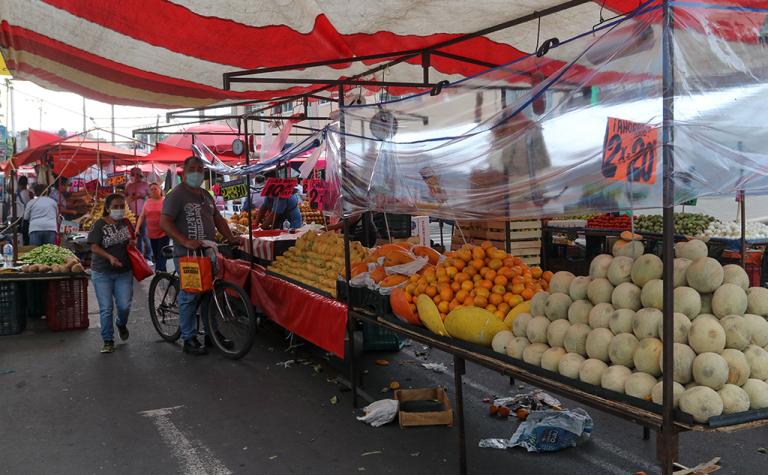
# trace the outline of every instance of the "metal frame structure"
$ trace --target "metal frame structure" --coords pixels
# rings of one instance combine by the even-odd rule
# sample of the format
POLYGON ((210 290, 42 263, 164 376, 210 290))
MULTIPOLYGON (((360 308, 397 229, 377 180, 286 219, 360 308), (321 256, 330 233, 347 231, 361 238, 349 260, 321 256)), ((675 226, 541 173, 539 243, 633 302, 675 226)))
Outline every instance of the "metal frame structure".
MULTIPOLYGON (((345 92, 348 87, 366 86, 383 88, 393 86, 433 89, 432 94, 438 94, 445 83, 430 82, 431 56, 437 56, 489 68, 500 66, 485 61, 445 52, 439 49, 544 17, 592 1, 588 0, 570 0, 556 6, 421 49, 415 49, 223 73, 224 89, 229 90, 233 83, 289 84, 322 85, 305 93, 267 100, 249 101, 171 112, 165 118, 194 118, 188 114, 200 113, 197 123, 226 119, 236 119, 243 122, 247 141, 249 120, 262 121, 291 119, 295 117, 256 115, 278 105, 297 100, 303 101, 304 113, 298 118, 322 120, 308 115, 308 99, 332 100, 335 93, 339 108, 345 108, 345 92), (348 78, 263 77, 259 75, 325 66, 384 59, 390 60, 348 78), (406 61, 419 61, 423 70, 422 82, 401 82, 367 79, 376 73, 406 61), (241 115, 221 115, 206 118, 205 111, 229 106, 267 104, 260 108, 241 115), (319 94, 329 92, 329 96, 319 94)), ((351 382, 353 404, 357 406, 359 374, 357 368, 354 334, 358 320, 370 322, 440 349, 453 355, 459 437, 460 473, 467 473, 462 381, 467 359, 498 371, 521 379, 639 424, 644 427, 644 440, 649 427, 657 431, 657 455, 664 475, 673 473, 679 445, 679 433, 686 430, 712 430, 705 427, 687 425, 675 420, 673 409, 673 339, 664 340, 663 377, 664 386, 662 414, 653 413, 627 403, 616 403, 547 378, 534 376, 508 363, 473 352, 382 319, 353 310, 347 300, 351 382)), ((663 314, 664 334, 673 334, 673 319, 674 207, 674 89, 673 10, 669 0, 662 0, 663 119, 662 124, 663 206, 664 309, 663 314)), ((347 285, 350 277, 350 236, 349 215, 345 210, 342 217, 344 229, 344 255, 347 285)), ((345 118, 342 113, 340 120, 340 154, 341 174, 346 173, 345 118)), ((767 424, 767 419, 718 430, 737 430, 767 424)), ((742 261, 745 243, 742 237, 742 261)), ((246 164, 251 163, 246 150, 246 164)), ((148 133, 140 129, 133 133, 148 133)))

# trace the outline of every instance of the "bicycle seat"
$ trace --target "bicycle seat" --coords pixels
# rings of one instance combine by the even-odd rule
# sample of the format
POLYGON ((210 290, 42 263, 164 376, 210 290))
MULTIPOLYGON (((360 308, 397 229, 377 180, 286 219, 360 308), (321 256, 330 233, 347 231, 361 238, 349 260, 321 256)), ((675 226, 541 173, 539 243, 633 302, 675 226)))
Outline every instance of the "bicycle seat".
POLYGON ((174 247, 171 245, 167 245, 169 246, 164 246, 161 251, 161 252, 166 259, 170 259, 174 257, 174 247))

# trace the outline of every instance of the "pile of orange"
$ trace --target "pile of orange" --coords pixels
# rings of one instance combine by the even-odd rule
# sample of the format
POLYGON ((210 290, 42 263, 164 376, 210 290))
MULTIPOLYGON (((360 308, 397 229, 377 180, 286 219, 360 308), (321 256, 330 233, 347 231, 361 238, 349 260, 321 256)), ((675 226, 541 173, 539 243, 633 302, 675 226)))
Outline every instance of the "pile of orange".
POLYGON ((446 259, 434 266, 427 266, 418 273, 410 277, 410 281, 405 288, 405 298, 410 305, 412 312, 416 313, 415 300, 420 294, 425 294, 432 298, 443 318, 451 311, 460 306, 473 306, 483 308, 502 318, 515 306, 532 298, 536 292, 548 289, 552 273, 543 271, 539 266, 530 267, 525 264, 522 259, 495 248, 490 242, 485 242, 480 246, 466 244, 459 250, 446 253, 446 259))

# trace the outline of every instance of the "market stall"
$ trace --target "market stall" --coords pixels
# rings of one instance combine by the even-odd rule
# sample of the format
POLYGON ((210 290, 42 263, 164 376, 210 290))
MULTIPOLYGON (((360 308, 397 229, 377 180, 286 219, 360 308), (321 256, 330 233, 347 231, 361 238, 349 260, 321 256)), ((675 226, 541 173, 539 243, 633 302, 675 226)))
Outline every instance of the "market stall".
MULTIPOLYGON (((710 258, 706 242, 691 239, 675 249, 674 207, 696 197, 766 192, 764 148, 745 149, 742 142, 761 135, 766 116, 751 100, 764 90, 764 69, 758 65, 763 10, 665 2, 643 4, 625 18, 601 23, 588 34, 540 43, 537 53, 475 78, 433 88, 431 93, 372 105, 345 105, 343 82, 338 95, 342 111, 326 131, 329 175, 337 180, 341 195, 337 208, 347 221, 353 214, 369 211, 427 214, 454 221, 550 217, 556 215, 663 209, 660 256, 647 251, 640 235, 619 236, 607 253, 591 259, 588 277, 562 273, 550 277, 547 292, 534 292, 526 311, 512 309, 502 319, 486 290, 504 300, 507 288, 484 277, 506 265, 489 247, 468 245, 444 256, 451 264, 435 263, 435 274, 411 278, 391 269, 404 263, 392 261, 378 276, 403 285, 397 320, 385 311, 358 308, 352 302, 354 274, 351 245, 345 240, 345 273, 350 305, 350 334, 357 319, 377 324, 454 354, 461 454, 464 450, 461 380, 467 358, 658 431, 658 454, 664 473, 671 473, 681 431, 737 430, 765 425, 768 389, 765 290, 751 285, 743 268, 723 266, 710 258), (458 259, 476 272, 467 282, 470 304, 458 305, 429 284, 438 280, 437 270, 459 276, 458 259), (512 95, 505 89, 522 74, 541 75, 532 89, 512 95), (746 20, 737 31, 714 27, 734 15, 746 20), (430 120, 412 120, 416 111, 430 120)), ((226 81, 249 82, 259 70, 227 75, 226 81)), ((353 386, 358 379, 352 359, 353 386)))
MULTIPOLYGON (((606 20, 598 2, 570 1, 529 12, 530 5, 508 7, 506 22, 465 34, 417 35, 395 19, 376 32, 401 39, 411 50, 383 51, 356 41, 325 42, 316 52, 306 40, 296 53, 307 62, 285 67, 268 62, 258 69, 231 72, 232 61, 225 61, 222 97, 275 98, 279 90, 303 102, 303 119, 310 120, 308 100, 338 100, 330 125, 298 147, 324 147, 327 176, 340 196, 328 210, 344 219, 344 243, 331 235, 301 240, 278 256, 266 275, 257 267, 244 278, 267 282, 251 295, 286 327, 311 335, 316 327, 293 321, 264 296, 296 294, 327 304, 328 315, 338 315, 338 303, 319 299, 335 295, 347 301, 348 318, 333 319, 334 340, 338 341, 340 322, 347 322, 354 396, 357 379, 353 334, 358 319, 432 345, 454 355, 462 472, 467 472, 461 383, 465 360, 471 360, 659 431, 658 455, 665 473, 671 473, 681 430, 735 430, 765 424, 765 317, 768 313, 762 289, 744 288, 744 272, 707 260, 710 250, 702 240, 690 240, 675 251, 674 206, 701 196, 768 192, 765 165, 765 122, 764 8, 666 1, 631 4, 609 1, 609 8, 624 15, 606 20), (504 224, 489 229, 502 234, 505 251, 513 251, 509 236, 513 219, 532 221, 559 215, 620 212, 662 209, 661 247, 651 252, 649 233, 609 236, 604 227, 584 227, 604 244, 579 277, 565 272, 553 275, 485 242, 471 243, 480 227, 469 225, 469 239, 459 231, 454 250, 441 255, 428 248, 389 243, 367 251, 350 242, 352 217, 364 212, 428 215, 457 223, 483 221, 504 224), (369 105, 354 88, 387 89, 382 101, 369 105), (347 58, 323 49, 342 42, 356 50, 347 58), (745 362, 754 379, 736 373, 727 394, 717 394, 745 362), (338 75, 328 79, 315 77, 318 68, 332 66, 338 75), (407 98, 388 97, 415 90, 423 92, 407 98), (722 364, 728 349, 738 364, 722 364), (685 328, 688 344, 677 340, 680 328, 685 328), (293 78, 275 77, 288 70, 298 71, 293 78), (680 262, 695 271, 679 271, 680 262)), ((291 152, 254 165, 245 146, 245 167, 230 167, 212 160, 210 170, 245 177, 245 196, 250 196, 250 175, 278 166, 291 152)), ((277 106, 270 102, 237 118, 247 144, 252 120, 273 120, 260 114, 277 106)), ((498 13, 491 3, 478 2, 467 15, 451 15, 466 23, 498 13)), ((250 252, 254 254, 253 215, 246 215, 250 252)), ((232 34, 252 39, 253 28, 243 24, 232 34)), ((188 50, 190 68, 205 66, 188 50)), ((21 64, 28 56, 22 43, 16 53, 21 64)), ((178 96, 200 91, 187 83, 178 96)), ((144 76, 141 84, 166 89, 144 76)), ((135 102, 132 89, 122 99, 135 102)), ((331 37, 347 38, 329 27, 331 37)), ((71 7, 73 18, 86 13, 71 7)), ((195 103, 216 101, 208 96, 195 103)))
POLYGON ((55 245, 45 245, 28 249, 20 253, 18 266, 8 266, 0 270, 0 335, 11 335, 23 332, 29 319, 38 319, 45 315, 47 328, 54 331, 85 329, 89 328, 87 287, 89 278, 80 260, 70 251, 55 245))

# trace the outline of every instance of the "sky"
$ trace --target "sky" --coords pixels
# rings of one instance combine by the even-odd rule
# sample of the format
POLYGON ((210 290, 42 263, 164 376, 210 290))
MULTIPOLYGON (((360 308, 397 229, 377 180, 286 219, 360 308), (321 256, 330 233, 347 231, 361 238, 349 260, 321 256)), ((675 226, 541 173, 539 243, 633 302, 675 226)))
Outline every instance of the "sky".
MULTIPOLYGON (((47 90, 27 81, 13 80, 15 112, 15 127, 17 132, 30 128, 56 133, 63 128, 69 135, 83 131, 83 98, 77 94, 47 90)), ((154 126, 159 115, 160 125, 165 124, 165 116, 166 110, 124 106, 114 106, 115 132, 130 137, 132 130, 145 126, 154 126)), ((86 128, 91 129, 97 127, 111 131, 111 105, 92 100, 86 98, 86 128)), ((10 130, 9 102, 6 85, 2 83, 0 95, 0 122, 10 130)), ((105 138, 109 137, 109 132, 103 133, 105 138)))

